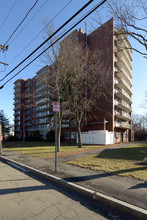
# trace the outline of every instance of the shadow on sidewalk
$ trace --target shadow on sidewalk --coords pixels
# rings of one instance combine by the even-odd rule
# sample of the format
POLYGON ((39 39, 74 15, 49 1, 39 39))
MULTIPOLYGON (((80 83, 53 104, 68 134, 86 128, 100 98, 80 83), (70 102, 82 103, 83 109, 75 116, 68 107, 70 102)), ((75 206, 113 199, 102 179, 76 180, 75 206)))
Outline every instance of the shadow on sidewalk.
POLYGON ((146 182, 137 184, 138 185, 133 186, 130 188, 128 189, 134 189, 147 188, 147 180, 146 182))
POLYGON ((142 170, 146 170, 147 168, 147 166, 143 167, 129 169, 114 171, 113 173, 113 171, 109 173, 105 173, 97 174, 93 175, 83 176, 72 177, 64 178, 64 180, 72 182, 76 182, 85 181, 93 179, 95 179, 107 177, 115 175, 118 175, 123 173, 137 171, 142 170))
POLYGON ((42 186, 43 185, 39 186, 35 186, 23 187, 14 188, 4 189, 0 189, 0 195, 9 194, 23 192, 27 192, 31 191, 32 193, 32 191, 43 190, 47 190, 50 188, 44 185, 42 186))

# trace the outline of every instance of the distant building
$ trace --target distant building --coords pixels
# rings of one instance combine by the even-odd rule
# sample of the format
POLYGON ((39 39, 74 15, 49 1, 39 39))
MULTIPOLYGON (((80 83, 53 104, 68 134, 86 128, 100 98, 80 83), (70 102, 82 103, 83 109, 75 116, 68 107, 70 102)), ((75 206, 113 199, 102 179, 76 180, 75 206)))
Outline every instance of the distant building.
POLYGON ((54 126, 54 117, 51 117, 52 110, 51 105, 50 99, 51 95, 51 89, 50 89, 48 84, 45 83, 44 78, 49 77, 49 68, 47 65, 36 73, 36 76, 31 79, 26 80, 22 79, 16 80, 14 84, 15 84, 14 89, 14 108, 15 114, 14 112, 15 132, 15 136, 19 138, 28 137, 32 131, 39 130, 42 134, 44 138, 46 137, 46 133, 54 126))
POLYGON ((6 126, 7 131, 4 133, 4 139, 6 139, 10 137, 10 136, 14 136, 14 125, 12 124, 8 124, 10 125, 6 126))
MULTIPOLYGON (((65 40, 70 37, 72 41, 79 41, 86 42, 89 49, 93 51, 97 49, 102 52, 102 56, 96 58, 103 60, 105 70, 106 70, 109 75, 108 85, 109 93, 107 97, 103 97, 95 101, 99 108, 94 111, 94 117, 90 119, 87 113, 86 124, 82 123, 82 142, 86 144, 106 144, 131 141, 133 137, 132 126, 132 55, 131 46, 125 34, 121 32, 116 32, 114 26, 114 20, 111 19, 86 37, 86 35, 82 29, 73 31, 65 40), (129 48, 131 49, 124 49, 129 48)), ((20 79, 15 82, 14 92, 15 130, 15 135, 20 138, 28 136, 32 130, 40 130, 44 136, 50 129, 54 129, 54 119, 52 109, 51 97, 53 96, 53 92, 42 80, 44 75, 50 78, 51 74, 50 67, 46 66, 37 72, 35 78, 26 80, 20 79)), ((67 119, 62 126, 62 140, 75 142, 77 141, 76 126, 67 119)))

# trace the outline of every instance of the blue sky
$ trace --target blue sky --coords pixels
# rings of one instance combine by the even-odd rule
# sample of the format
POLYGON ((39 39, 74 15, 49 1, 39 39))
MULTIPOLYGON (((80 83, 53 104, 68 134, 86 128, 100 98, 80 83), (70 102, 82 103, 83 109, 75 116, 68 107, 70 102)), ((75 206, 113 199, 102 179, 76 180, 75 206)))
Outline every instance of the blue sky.
MULTIPOLYGON (((0 52, 0 61, 5 62, 9 64, 9 66, 5 68, 1 63, 0 66, 0 79, 2 78, 11 70, 30 53, 40 44, 44 41, 43 36, 44 32, 38 34, 44 27, 43 20, 47 20, 50 21, 63 7, 67 5, 67 6, 56 18, 53 22, 56 28, 60 27, 63 23, 88 1, 71 0, 53 0, 55 1, 47 0, 39 0, 38 2, 25 21, 11 39, 8 43, 9 47, 7 52, 0 52), (19 54, 28 44, 29 43, 31 44, 20 54, 19 54), (35 38, 34 42, 31 40, 35 38)), ((144 113, 144 110, 140 106, 143 102, 145 98, 145 92, 147 89, 147 60, 140 55, 133 51, 133 113, 144 113)), ((38 59, 17 76, 7 84, 6 84, 4 88, 0 90, 0 110, 4 110, 5 114, 9 117, 11 122, 13 121, 13 82, 19 78, 29 79, 27 78, 32 78, 39 69, 45 65, 41 60, 42 59, 38 59)), ((28 11, 32 6, 36 0, 17 0, 15 5, 8 18, 3 26, 0 30, 0 44, 3 45, 8 39, 17 26, 21 21, 28 11)), ((0 24, 0 28, 4 21, 15 1, 16 0, 1 0, 0 15, 1 15, 0 24)), ((86 20, 88 30, 91 30, 91 17, 89 17, 79 25, 77 27, 78 30, 81 26, 84 31, 85 29, 85 22, 86 20)), ((95 0, 94 3, 85 10, 84 13, 90 9, 94 5, 99 2, 95 0)), ((10 78, 11 77, 7 77, 4 81, 0 82, 0 86, 10 78)), ((20 70, 19 68, 10 75, 12 76, 20 70)), ((74 23, 74 21, 70 23, 70 25, 74 23)), ((99 7, 99 12, 101 9, 99 7)), ((78 19, 81 15, 77 17, 78 19)), ((39 52, 43 51, 41 49, 39 52)), ((20 66, 23 67, 24 65, 20 66)))

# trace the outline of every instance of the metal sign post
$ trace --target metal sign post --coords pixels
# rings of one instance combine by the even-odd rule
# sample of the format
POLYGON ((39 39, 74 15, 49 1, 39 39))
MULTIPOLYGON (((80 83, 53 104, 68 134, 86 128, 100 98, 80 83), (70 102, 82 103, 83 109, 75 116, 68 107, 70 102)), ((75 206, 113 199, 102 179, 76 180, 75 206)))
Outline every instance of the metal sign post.
POLYGON ((2 133, 2 125, 0 123, 0 155, 2 155, 3 151, 2 146, 2 142, 3 138, 2 133))
POLYGON ((55 112, 55 173, 57 173, 57 116, 59 115, 57 115, 59 111, 60 107, 60 103, 58 102, 53 102, 53 112, 55 112))
POLYGON ((55 114, 55 173, 57 173, 57 111, 55 114))

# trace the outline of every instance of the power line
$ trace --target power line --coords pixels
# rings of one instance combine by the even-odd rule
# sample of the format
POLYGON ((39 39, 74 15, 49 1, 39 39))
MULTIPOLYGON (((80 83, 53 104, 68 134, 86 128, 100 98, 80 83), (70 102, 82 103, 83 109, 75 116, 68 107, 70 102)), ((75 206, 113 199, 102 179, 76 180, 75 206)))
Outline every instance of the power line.
POLYGON ((80 9, 72 16, 62 25, 52 34, 41 44, 32 52, 24 59, 16 66, 2 79, 0 81, 2 81, 15 70, 22 64, 30 57, 38 50, 48 41, 55 35, 65 26, 79 14, 95 0, 91 0, 89 1, 80 9))
POLYGON ((91 9, 90 11, 85 14, 87 15, 85 15, 75 24, 70 28, 55 41, 48 47, 43 51, 36 57, 31 61, 24 67, 12 77, 3 84, 0 88, 1 89, 10 81, 21 72, 32 63, 44 53, 56 43, 68 33, 86 18, 98 8, 108 0, 104 0, 102 1, 91 9))
POLYGON ((9 16, 13 9, 17 1, 18 0, 15 0, 15 1, 10 10, 4 21, 0 27, 0 31, 1 30, 9 16))
POLYGON ((9 47, 11 45, 22 32, 26 27, 38 13, 44 6, 49 0, 46 0, 43 4, 38 10, 26 24, 23 28, 16 36, 9 44, 9 47))
POLYGON ((15 33, 22 24, 32 10, 35 6, 39 0, 36 0, 36 2, 34 4, 29 10, 25 16, 16 28, 10 36, 8 40, 6 41, 5 45, 6 45, 15 33))
POLYGON ((69 4, 73 1, 71 0, 56 14, 53 18, 52 18, 50 22, 48 22, 44 28, 39 32, 37 34, 25 47, 15 58, 11 61, 9 65, 13 63, 12 62, 26 49, 41 33, 42 32, 43 32, 48 25, 52 22, 54 21, 52 20, 56 20, 55 19, 69 4))

